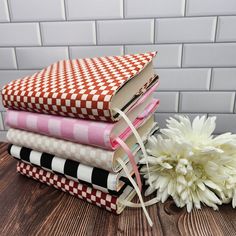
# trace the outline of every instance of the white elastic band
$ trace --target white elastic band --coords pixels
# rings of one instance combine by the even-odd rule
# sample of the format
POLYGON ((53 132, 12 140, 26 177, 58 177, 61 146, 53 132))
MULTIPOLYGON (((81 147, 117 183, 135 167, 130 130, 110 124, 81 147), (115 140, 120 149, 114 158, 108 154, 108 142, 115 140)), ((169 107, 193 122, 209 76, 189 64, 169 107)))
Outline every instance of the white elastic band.
MULTIPOLYGON (((122 199, 118 201, 120 202, 120 203, 126 206, 134 208, 138 208, 142 207, 142 204, 140 203, 134 203, 124 199, 122 199)), ((147 206, 145 207, 153 205, 159 202, 160 201, 156 198, 154 198, 146 202, 144 202, 144 206, 147 206)))
POLYGON ((136 183, 132 177, 131 176, 124 162, 119 158, 117 160, 118 162, 122 167, 129 180, 133 186, 138 196, 140 201, 140 205, 142 208, 149 224, 152 228, 153 224, 153 223, 150 217, 148 212, 147 211, 144 203, 143 200, 141 193, 136 183))
MULTIPOLYGON (((149 169, 148 158, 145 147, 144 146, 143 142, 135 127, 134 127, 132 123, 129 119, 124 112, 117 108, 113 108, 113 110, 122 116, 122 117, 126 122, 132 131, 137 140, 138 144, 139 144, 145 159, 145 163, 147 167, 148 177, 148 181, 150 178, 150 173, 149 169)), ((149 185, 152 186, 152 184, 150 181, 149 185)))

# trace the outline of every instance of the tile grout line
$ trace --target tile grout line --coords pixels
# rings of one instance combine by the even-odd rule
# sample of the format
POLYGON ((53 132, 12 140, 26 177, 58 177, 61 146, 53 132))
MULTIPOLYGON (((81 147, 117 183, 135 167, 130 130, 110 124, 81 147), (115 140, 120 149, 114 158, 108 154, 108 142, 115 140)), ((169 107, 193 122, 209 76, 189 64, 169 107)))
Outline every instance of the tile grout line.
MULTIPOLYGON (((13 21, 12 20, 12 13, 10 9, 10 5, 9 0, 6 0, 7 9, 9 17, 9 22, 13 21)), ((17 55, 16 51, 16 47, 13 47, 14 51, 14 55, 16 64, 16 68, 15 71, 17 71, 19 69, 17 55)), ((5 131, 5 126, 4 129, 5 131)), ((2 115, 2 112, 1 113, 2 115)), ((2 117, 3 119, 3 116, 2 117)))
POLYGON ((157 36, 156 27, 156 20, 158 19, 154 18, 154 28, 153 41, 154 46, 156 42, 156 34, 157 36))
POLYGON ((95 28, 95 46, 96 46, 100 45, 98 43, 98 27, 97 20, 95 20, 95 26, 94 24, 95 28))
POLYGON ((122 15, 123 13, 122 19, 126 19, 125 12, 125 0, 122 0, 122 7, 121 5, 122 9, 122 15))
MULTIPOLYGON (((9 15, 9 22, 4 22, 6 23, 9 23, 10 22, 11 24, 12 20, 12 14, 10 6, 9 0, 6 0, 8 13, 9 15)), ((1 22, 1 23, 5 23, 3 22, 1 22)))
POLYGON ((236 92, 234 92, 234 97, 233 110, 234 115, 236 112, 236 92))
POLYGON ((38 22, 39 31, 41 44, 39 47, 45 46, 43 44, 43 34, 42 36, 43 32, 42 34, 41 22, 38 22))
POLYGON ((67 49, 68 51, 68 55, 69 59, 73 59, 71 57, 70 47, 68 45, 67 49))
POLYGON ((185 0, 184 3, 184 19, 186 16, 187 6, 188 2, 189 1, 185 0))
POLYGON ((16 70, 19 70, 19 65, 16 51, 16 47, 14 47, 14 51, 16 63, 16 70))
POLYGON ((63 1, 64 5, 64 11, 65 17, 65 21, 67 21, 67 16, 68 12, 67 9, 66 0, 63 1))
POLYGON ((181 48, 181 59, 180 68, 184 68, 183 65, 184 51, 184 43, 182 43, 181 48))
MULTIPOLYGON (((64 0, 63 3, 64 3, 64 7, 65 21, 67 21, 67 17, 68 13, 67 9, 66 0, 64 0)), ((70 47, 71 46, 67 45, 67 51, 69 59, 73 59, 71 57, 70 47)))
POLYGON ((215 43, 216 43, 217 35, 218 37, 218 33, 219 29, 218 31, 219 26, 218 25, 219 21, 219 17, 217 16, 216 20, 215 29, 214 42, 215 43))
MULTIPOLYGON (((211 45, 232 44, 236 45, 236 41, 223 41, 221 42, 215 42, 217 43, 211 42, 183 42, 163 43, 154 43, 156 44, 150 43, 138 43, 140 44, 134 43, 125 43, 126 46, 159 46, 178 45, 183 45, 181 44, 190 45, 200 45, 204 44, 211 45)), ((112 44, 105 43, 101 43, 100 46, 116 46, 121 44, 115 43, 110 43, 112 44)), ((46 45, 48 44, 42 46, 47 47, 63 47, 68 46, 68 45, 69 44, 59 45, 46 45)), ((70 46, 91 46, 95 46, 97 45, 91 44, 71 44, 70 46)), ((24 46, 22 46, 20 45, 15 47, 39 47, 42 45, 22 45, 24 46)), ((0 45, 0 48, 3 48, 15 46, 16 45, 0 45)), ((43 22, 38 22, 38 24, 41 24, 43 22)), ((235 64, 234 68, 236 66, 235 64)))
MULTIPOLYGON (((187 17, 180 15, 182 16, 162 16, 152 15, 154 16, 140 17, 133 17, 115 18, 99 18, 84 19, 86 18, 81 19, 77 18, 79 19, 61 20, 41 20, 40 22, 46 23, 57 22, 63 22, 68 21, 66 22, 71 22, 78 21, 76 22, 85 21, 96 21, 94 20, 103 21, 110 21, 133 20, 150 20, 154 18, 163 19, 177 19, 182 18, 180 19, 187 18, 203 18, 216 17, 216 15, 207 15, 189 16, 185 16, 187 17)), ((16 21, 18 20, 14 21, 11 22, 13 23, 36 23, 39 21, 31 20, 27 20, 29 21, 23 20, 16 21)), ((222 15, 222 14, 219 16, 229 17, 236 16, 236 14, 228 15, 222 15)), ((1 22, 0 24, 6 24, 10 22, 8 22, 1 22)))
POLYGON ((213 68, 214 67, 210 68, 210 76, 209 87, 209 91, 213 91, 215 90, 212 90, 213 82, 213 68))
POLYGON ((180 107, 182 100, 181 92, 179 90, 178 95, 178 104, 177 111, 179 114, 180 111, 180 107))

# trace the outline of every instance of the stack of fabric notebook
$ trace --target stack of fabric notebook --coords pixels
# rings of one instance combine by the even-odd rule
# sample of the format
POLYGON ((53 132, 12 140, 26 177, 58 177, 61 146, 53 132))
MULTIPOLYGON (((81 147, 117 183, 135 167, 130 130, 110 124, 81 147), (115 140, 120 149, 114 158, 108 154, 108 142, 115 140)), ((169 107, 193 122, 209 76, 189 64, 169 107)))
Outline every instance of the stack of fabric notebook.
POLYGON ((157 125, 154 121, 154 113, 159 103, 152 95, 158 84, 158 76, 153 73, 152 62, 155 52, 140 54, 68 60, 60 61, 32 75, 13 81, 2 88, 3 105, 7 108, 6 123, 10 128, 7 134, 7 138, 9 142, 9 154, 18 160, 17 171, 22 174, 66 192, 113 212, 120 213, 125 207, 118 201, 122 199, 131 200, 135 194, 134 189, 128 180, 127 174, 121 166, 120 162, 125 163, 131 177, 138 177, 135 167, 141 155, 140 146, 133 132, 134 128, 144 142, 154 132, 158 129, 157 125))

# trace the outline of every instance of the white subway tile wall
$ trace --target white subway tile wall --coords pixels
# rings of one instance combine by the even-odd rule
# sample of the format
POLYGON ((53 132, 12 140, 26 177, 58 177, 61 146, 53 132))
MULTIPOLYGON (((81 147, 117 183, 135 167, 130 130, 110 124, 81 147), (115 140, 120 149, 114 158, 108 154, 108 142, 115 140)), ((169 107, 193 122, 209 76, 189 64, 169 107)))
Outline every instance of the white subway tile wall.
POLYGON ((214 92, 210 91, 212 92, 181 92, 180 97, 180 108, 179 108, 181 112, 199 112, 228 113, 232 113, 233 111, 234 102, 235 98, 235 93, 233 92, 214 92))
POLYGON ((217 33, 216 40, 218 42, 225 42, 230 41, 228 42, 236 41, 236 31, 235 26, 232 30, 231 25, 236 26, 236 16, 221 16, 223 17, 219 17, 219 23, 218 21, 219 28, 217 33))
POLYGON ((44 45, 48 45, 52 46, 57 45, 77 45, 79 44, 84 45, 88 44, 93 46, 96 42, 95 26, 95 22, 91 21, 84 21, 78 22, 74 21, 68 22, 70 21, 66 22, 46 22, 40 23, 42 36, 42 41, 44 45))
POLYGON ((9 20, 9 14, 7 4, 7 0, 0 0, 0 22, 8 22, 9 20))
POLYGON ((169 44, 163 45, 165 44, 157 45, 152 44, 154 45, 148 44, 150 45, 131 45, 125 46, 125 53, 129 54, 130 53, 137 53, 149 51, 158 51, 158 56, 154 59, 153 63, 155 68, 168 67, 173 68, 177 67, 181 67, 181 61, 182 45, 180 44, 169 44))
POLYGON ((180 68, 178 69, 155 69, 156 73, 160 76, 161 80, 159 88, 160 91, 164 90, 166 91, 171 90, 175 91, 178 90, 182 91, 195 90, 209 90, 210 84, 211 73, 211 69, 207 68, 193 68, 195 69, 190 68, 184 69, 180 68))
POLYGON ((185 0, 147 0, 149 1, 141 0, 124 0, 124 7, 125 17, 129 18, 136 17, 167 17, 184 16, 185 0))
POLYGON ((25 0, 9 0, 10 10, 11 8, 11 20, 14 21, 34 21, 61 20, 65 20, 64 0, 63 2, 63 0, 35 0, 31 1, 25 0))
POLYGON ((208 44, 202 43, 204 44, 185 44, 184 46, 183 59, 183 67, 235 67, 236 65, 236 43, 214 43, 208 44))
POLYGON ((68 0, 66 6, 67 18, 68 20, 95 19, 93 20, 100 19, 112 19, 123 18, 123 0, 89 0, 83 1, 85 0, 68 0))
POLYGON ((68 48, 66 47, 27 47, 21 48, 23 47, 19 47, 17 48, 16 49, 16 55, 18 62, 18 68, 21 69, 40 69, 46 67, 51 64, 57 61, 69 58, 68 53, 68 48))
POLYGON ((156 28, 155 27, 156 35, 156 43, 171 43, 182 42, 180 43, 187 42, 214 42, 216 23, 216 17, 187 17, 181 18, 158 19, 157 19, 155 24, 156 28))
POLYGON ((146 44, 153 43, 154 39, 154 20, 152 19, 139 19, 135 20, 131 19, 133 20, 114 20, 98 21, 97 24, 97 40, 99 45, 104 44, 138 44, 136 43, 146 44))
MULTIPOLYGON (((209 116, 217 115, 217 122, 216 133, 227 131, 236 132, 236 104, 235 100, 236 78, 236 0, 107 0, 86 1, 78 0, 37 0, 33 1, 21 0, 0 0, 0 87, 14 79, 33 74, 38 70, 58 60, 70 58, 79 58, 99 56, 116 55, 157 50, 158 54, 153 64, 156 72, 160 77, 160 87, 154 96, 161 99, 160 106, 155 116, 161 127, 165 127, 165 119, 178 113, 188 115, 192 118, 200 113, 209 116)), ((0 101, 0 140, 5 140, 7 128, 4 124, 5 110, 0 101)))
MULTIPOLYGON (((38 71, 36 70, 0 70, 0 88, 1 88, 6 84, 12 81, 13 80, 17 79, 34 74, 34 73, 38 71)), ((1 101, 0 104, 2 103, 1 101)), ((1 95, 0 97, 1 99, 1 95)))
POLYGON ((236 133, 236 114, 209 114, 209 116, 216 116, 217 118, 217 123, 218 125, 216 127, 215 133, 219 134, 223 132, 231 132, 236 133))
POLYGON ((160 104, 158 108, 158 111, 161 112, 178 112, 178 103, 179 93, 177 92, 159 92, 159 91, 154 93, 154 97, 160 99, 160 104))
POLYGON ((187 0, 186 3, 186 15, 190 16, 195 16, 214 15, 231 15, 236 14, 236 1, 234 0, 187 0))
POLYGON ((214 68, 212 72, 212 84, 211 89, 214 90, 230 90, 235 91, 236 87, 236 68, 214 68))
MULTIPOLYGON (((166 120, 170 118, 170 117, 174 117, 173 118, 179 114, 173 113, 166 113, 162 112, 164 113, 157 112, 159 113, 155 113, 155 120, 159 121, 158 122, 160 127, 165 128, 166 126, 166 120)), ((181 113, 181 115, 185 115, 189 117, 191 121, 197 116, 199 116, 199 114, 197 113, 181 113)), ((201 116, 203 116, 207 117, 207 114, 202 113, 201 116)))
POLYGON ((0 46, 40 46, 41 42, 40 37, 39 23, 0 23, 0 46))
POLYGON ((17 69, 15 53, 14 48, 0 48, 0 69, 17 69))
POLYGON ((78 58, 95 57, 105 56, 114 55, 122 55, 123 53, 123 46, 121 45, 119 46, 75 46, 70 47, 70 57, 73 58, 78 58))

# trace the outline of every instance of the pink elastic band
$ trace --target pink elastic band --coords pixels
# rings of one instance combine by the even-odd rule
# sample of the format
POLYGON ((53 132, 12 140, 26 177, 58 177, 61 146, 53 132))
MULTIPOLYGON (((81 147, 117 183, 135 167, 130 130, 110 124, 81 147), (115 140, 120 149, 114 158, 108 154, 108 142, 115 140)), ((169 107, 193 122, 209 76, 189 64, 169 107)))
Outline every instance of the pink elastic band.
POLYGON ((124 141, 118 137, 117 136, 115 140, 120 144, 120 145, 128 156, 130 162, 132 166, 136 179, 140 192, 141 192, 142 188, 142 184, 140 174, 136 163, 134 159, 134 157, 130 149, 124 141))
POLYGON ((141 97, 133 106, 130 110, 134 109, 135 107, 144 102, 146 98, 152 94, 157 88, 159 86, 159 82, 160 81, 156 82, 156 84, 152 86, 149 90, 144 93, 142 97, 141 95, 141 97))
POLYGON ((150 117, 150 113, 154 112, 159 104, 160 103, 159 99, 157 100, 155 100, 153 99, 152 103, 149 104, 145 109, 145 111, 140 114, 137 118, 140 119, 144 119, 148 117, 149 115, 150 117), (153 106, 154 101, 155 101, 155 106, 153 106))

